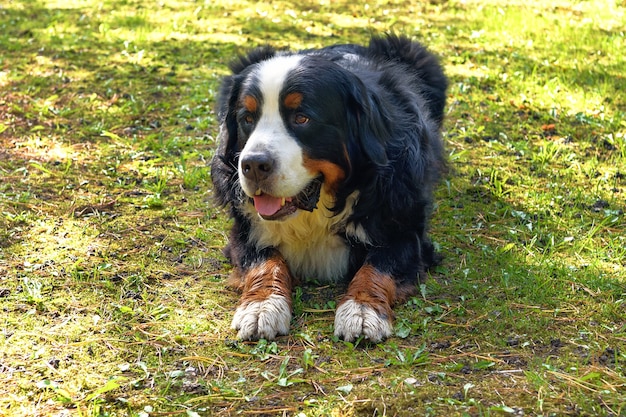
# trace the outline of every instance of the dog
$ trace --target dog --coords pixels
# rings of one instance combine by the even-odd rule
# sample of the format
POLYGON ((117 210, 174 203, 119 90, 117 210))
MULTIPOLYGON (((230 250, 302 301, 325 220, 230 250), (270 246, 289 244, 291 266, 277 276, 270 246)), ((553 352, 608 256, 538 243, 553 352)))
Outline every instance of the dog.
POLYGON ((377 343, 393 335, 393 305, 413 295, 439 257, 427 234, 435 185, 448 168, 441 133, 448 82, 438 58, 418 42, 399 35, 372 36, 368 46, 345 44, 293 52, 264 46, 239 57, 230 66, 232 74, 224 78, 218 100, 219 144, 210 168, 217 203, 229 207, 233 222, 225 255, 233 265, 230 282, 243 292, 231 323, 240 340, 273 339, 290 331, 292 290, 301 279, 322 282, 348 281, 346 293, 336 306, 334 336, 349 342, 362 338, 377 343))

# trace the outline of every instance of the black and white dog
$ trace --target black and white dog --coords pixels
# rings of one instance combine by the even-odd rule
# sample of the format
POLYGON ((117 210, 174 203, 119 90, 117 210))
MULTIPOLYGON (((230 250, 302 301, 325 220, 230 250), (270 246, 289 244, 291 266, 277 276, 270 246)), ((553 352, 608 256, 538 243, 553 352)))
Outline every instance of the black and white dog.
POLYGON ((243 293, 231 324, 242 340, 271 339, 288 333, 291 319, 291 293, 296 279, 323 281, 349 280, 348 287, 336 310, 334 334, 350 342, 362 336, 376 343, 392 334, 394 304, 413 294, 437 256, 427 234, 434 188, 447 165, 440 133, 448 83, 437 58, 419 44, 401 36, 373 37, 368 47, 349 44, 296 52, 278 51, 269 47, 258 48, 231 65, 232 75, 224 79, 219 102, 220 144, 211 167, 215 193, 220 204, 228 205, 234 221, 225 254, 235 266, 231 278, 243 293))

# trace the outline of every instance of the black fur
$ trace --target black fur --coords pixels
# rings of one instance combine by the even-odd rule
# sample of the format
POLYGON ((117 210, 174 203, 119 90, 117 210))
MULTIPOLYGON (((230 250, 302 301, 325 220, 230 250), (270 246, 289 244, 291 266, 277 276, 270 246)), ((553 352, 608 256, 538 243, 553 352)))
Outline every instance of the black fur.
MULTIPOLYGON (((394 277, 399 287, 409 292, 424 275, 426 269, 436 263, 437 256, 427 235, 428 223, 432 207, 433 189, 446 169, 446 160, 440 132, 444 114, 447 80, 437 59, 421 45, 404 37, 373 37, 368 47, 356 45, 340 45, 318 50, 295 52, 304 56, 298 72, 289 77, 284 95, 291 91, 312 92, 303 102, 304 110, 315 123, 306 130, 293 127, 290 131, 308 157, 332 162, 345 172, 345 177, 335 190, 334 213, 346 209, 347 198, 357 189, 361 196, 351 210, 350 222, 361 226, 369 238, 369 243, 345 234, 345 230, 337 230, 351 250, 351 274, 365 262, 394 277)), ((241 208, 249 202, 238 182, 237 171, 238 155, 248 138, 238 122, 238 101, 243 90, 255 87, 249 76, 257 64, 278 55, 291 53, 265 47, 255 50, 231 64, 233 74, 224 79, 219 100, 220 145, 212 164, 212 177, 218 202, 229 207, 234 221, 227 254, 236 267, 242 270, 274 253, 274 248, 258 250, 250 239, 250 220, 241 208)))

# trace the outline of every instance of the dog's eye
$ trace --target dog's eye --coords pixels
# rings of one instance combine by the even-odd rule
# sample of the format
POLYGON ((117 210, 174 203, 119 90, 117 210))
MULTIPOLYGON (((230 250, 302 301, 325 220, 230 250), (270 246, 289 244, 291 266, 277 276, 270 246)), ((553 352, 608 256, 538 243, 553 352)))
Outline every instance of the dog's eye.
POLYGON ((303 114, 299 113, 294 116, 294 124, 299 125, 304 125, 310 122, 310 118, 303 114))
POLYGON ((244 123, 249 125, 254 124, 254 122, 255 120, 253 115, 249 113, 247 113, 243 115, 242 120, 244 123))

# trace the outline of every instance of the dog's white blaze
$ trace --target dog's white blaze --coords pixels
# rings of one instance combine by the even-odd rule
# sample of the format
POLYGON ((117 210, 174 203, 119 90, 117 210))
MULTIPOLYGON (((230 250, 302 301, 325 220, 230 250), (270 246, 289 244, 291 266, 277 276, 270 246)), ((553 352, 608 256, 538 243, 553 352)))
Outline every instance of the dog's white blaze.
POLYGON ((278 335, 284 335, 288 334, 291 315, 289 304, 283 296, 272 294, 265 301, 252 302, 239 306, 236 311, 231 324, 231 328, 238 330, 238 338, 244 340, 263 338, 270 340, 273 339, 278 335))
POLYGON ((317 207, 313 212, 299 210, 293 215, 281 221, 266 221, 258 216, 250 203, 248 207, 248 214, 252 221, 250 240, 259 249, 270 247, 275 247, 285 258, 292 274, 302 279, 307 279, 334 282, 344 277, 348 270, 349 258, 349 248, 344 239, 340 237, 337 233, 344 229, 348 218, 352 211, 352 207, 358 196, 357 191, 348 198, 345 209, 340 213, 336 215, 326 208, 333 205, 332 198, 322 190, 317 207))
MULTIPOLYGON (((270 190, 264 190, 276 197, 291 197, 297 194, 312 180, 313 176, 304 166, 303 162, 302 149, 287 130, 280 113, 280 94, 284 86, 289 73, 297 67, 302 57, 294 55, 292 56, 278 56, 262 63, 254 74, 258 79, 262 97, 261 116, 255 128, 243 149, 240 156, 240 161, 245 158, 247 153, 260 151, 269 152, 274 156, 276 163, 275 179, 270 190)), ((242 170, 240 165, 239 169, 240 181, 245 192, 251 197, 255 192, 254 185, 248 184, 241 174, 242 170)))
POLYGON ((263 110, 272 111, 280 120, 279 107, 279 97, 288 76, 300 63, 303 57, 296 55, 289 55, 285 56, 278 56, 261 63, 256 73, 258 79, 261 92, 263 96, 263 110))
POLYGON ((371 307, 365 304, 353 300, 349 300, 338 306, 335 317, 335 336, 343 338, 343 340, 351 342, 355 340, 362 335, 367 339, 375 343, 391 336, 393 332, 392 325, 389 319, 381 316, 371 307))

